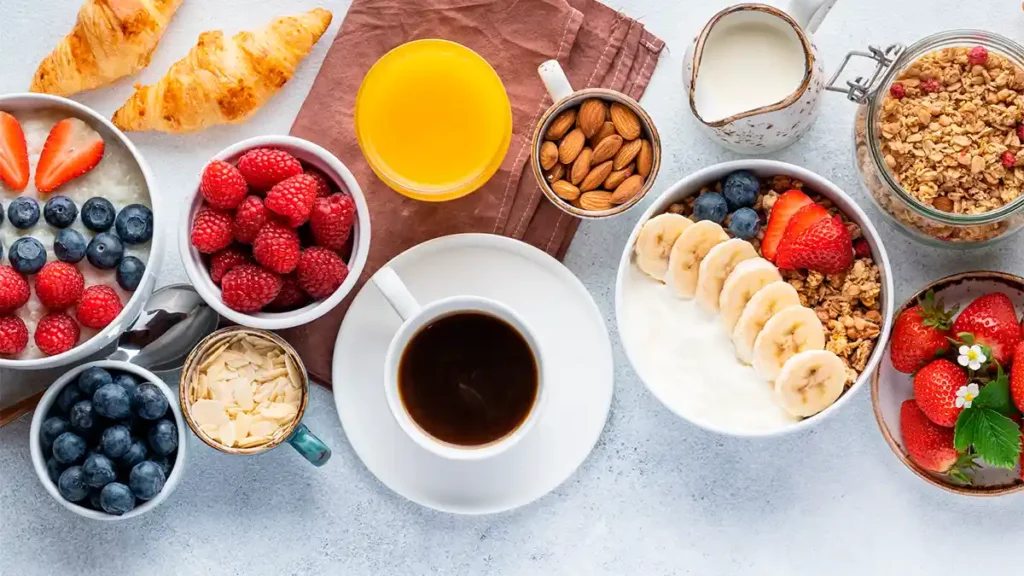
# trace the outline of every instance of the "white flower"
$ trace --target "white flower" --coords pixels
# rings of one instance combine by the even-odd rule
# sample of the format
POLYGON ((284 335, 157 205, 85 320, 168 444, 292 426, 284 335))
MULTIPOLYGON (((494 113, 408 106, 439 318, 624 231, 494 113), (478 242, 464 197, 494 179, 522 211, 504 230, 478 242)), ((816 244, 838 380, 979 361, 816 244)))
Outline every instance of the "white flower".
POLYGON ((962 345, 959 349, 958 363, 963 366, 975 371, 979 370, 981 366, 987 359, 980 346, 976 345, 970 346, 962 345))
POLYGON ((959 408, 970 408, 974 399, 979 395, 979 387, 977 383, 971 383, 958 389, 956 395, 955 406, 959 408))

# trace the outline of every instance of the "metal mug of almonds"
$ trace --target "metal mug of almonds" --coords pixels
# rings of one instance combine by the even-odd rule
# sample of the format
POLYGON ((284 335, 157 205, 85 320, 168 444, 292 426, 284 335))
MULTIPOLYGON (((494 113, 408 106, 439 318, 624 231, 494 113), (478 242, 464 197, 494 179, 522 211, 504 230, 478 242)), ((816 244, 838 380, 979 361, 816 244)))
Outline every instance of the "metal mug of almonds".
POLYGON ((555 195, 578 208, 589 211, 603 211, 628 202, 642 189, 652 170, 653 150, 651 141, 643 137, 642 125, 637 115, 627 106, 618 102, 609 102, 595 97, 584 100, 578 108, 568 108, 557 115, 544 133, 539 155, 539 159, 545 177, 555 195))

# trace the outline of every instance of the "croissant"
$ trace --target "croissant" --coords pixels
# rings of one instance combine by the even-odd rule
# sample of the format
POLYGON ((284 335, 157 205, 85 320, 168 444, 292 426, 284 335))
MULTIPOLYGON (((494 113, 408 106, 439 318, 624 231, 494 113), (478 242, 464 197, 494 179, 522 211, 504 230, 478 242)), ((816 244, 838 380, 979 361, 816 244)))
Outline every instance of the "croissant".
POLYGON ((264 28, 253 32, 241 32, 227 40, 221 31, 204 32, 186 58, 175 63, 157 84, 137 88, 131 98, 113 115, 113 124, 125 131, 156 130, 171 133, 197 132, 213 125, 242 123, 250 117, 294 75, 295 69, 324 33, 332 20, 331 12, 319 8, 298 16, 277 18, 264 28))
POLYGON ((80 10, 74 28, 40 64, 32 81, 30 90, 64 96, 99 87, 139 71, 148 65, 152 54, 182 0, 87 0, 80 10))

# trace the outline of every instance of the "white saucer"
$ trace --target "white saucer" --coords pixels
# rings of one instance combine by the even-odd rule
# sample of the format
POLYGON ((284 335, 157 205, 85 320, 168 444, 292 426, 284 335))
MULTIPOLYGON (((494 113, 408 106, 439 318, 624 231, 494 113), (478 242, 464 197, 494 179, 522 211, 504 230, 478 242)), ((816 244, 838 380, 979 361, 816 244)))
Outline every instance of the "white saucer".
POLYGON ((422 449, 401 431, 386 403, 383 380, 385 355, 391 338, 402 322, 372 282, 365 284, 350 306, 337 338, 333 361, 334 398, 348 441, 370 471, 395 492, 416 503, 439 511, 462 514, 485 514, 505 511, 530 503, 559 486, 577 469, 594 447, 605 425, 612 397, 614 376, 611 344, 602 315, 584 285, 558 261, 530 245, 501 236, 482 234, 463 234, 439 238, 414 247, 394 258, 388 265, 396 271, 420 303, 461 294, 484 296, 500 301, 521 314, 534 331, 545 358, 544 382, 550 387, 545 409, 529 434, 509 450, 487 461, 447 461, 422 449))

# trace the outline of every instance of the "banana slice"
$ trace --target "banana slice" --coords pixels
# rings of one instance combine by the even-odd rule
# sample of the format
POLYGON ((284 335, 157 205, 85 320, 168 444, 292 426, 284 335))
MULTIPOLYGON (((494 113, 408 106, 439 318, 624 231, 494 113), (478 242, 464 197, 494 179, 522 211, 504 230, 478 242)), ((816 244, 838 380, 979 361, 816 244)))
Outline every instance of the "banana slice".
POLYGON ((728 334, 732 333, 738 320, 747 304, 756 292, 768 284, 782 280, 781 275, 775 265, 762 258, 755 258, 740 262, 727 277, 722 287, 719 302, 720 312, 728 334))
POLYGON ((669 213, 665 213, 648 220, 641 229, 635 244, 636 264, 644 273, 660 281, 664 281, 670 253, 673 246, 683 231, 692 225, 693 221, 681 215, 669 213))
POLYGON ((804 351, 824 349, 825 340, 823 327, 815 312, 809 308, 801 306, 791 306, 780 311, 767 321, 755 341, 754 347, 753 366, 761 377, 770 381, 776 380, 783 366, 791 357, 804 351))
POLYGON ((757 252, 751 243, 741 239, 731 239, 715 246, 709 251, 700 264, 696 293, 697 302, 712 312, 717 312, 719 308, 719 299, 724 282, 736 266, 743 261, 758 258, 757 252))
POLYGON ((823 350, 809 350, 794 355, 786 361, 775 383, 775 392, 780 405, 793 416, 803 417, 813 416, 833 404, 841 395, 847 379, 846 365, 835 353, 823 350))
POLYGON ((699 276, 701 262, 712 248, 729 240, 729 236, 721 226, 714 222, 707 220, 703 220, 695 223, 683 231, 670 252, 666 281, 679 297, 692 299, 695 295, 699 276))
POLYGON ((782 310, 789 307, 801 305, 798 293, 790 284, 784 281, 776 281, 765 286, 755 293, 745 307, 732 333, 732 337, 737 356, 742 362, 748 364, 752 363, 755 340, 769 319, 782 310))

